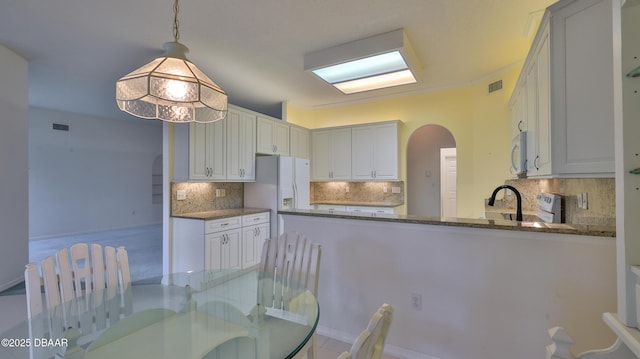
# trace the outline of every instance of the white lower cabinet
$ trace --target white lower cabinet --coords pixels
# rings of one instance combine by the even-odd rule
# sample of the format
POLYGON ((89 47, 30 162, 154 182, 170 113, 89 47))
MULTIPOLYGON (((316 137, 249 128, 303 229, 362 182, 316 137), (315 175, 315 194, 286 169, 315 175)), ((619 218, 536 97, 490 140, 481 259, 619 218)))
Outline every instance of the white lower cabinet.
POLYGON ((353 213, 371 213, 390 214, 394 214, 394 207, 384 207, 362 206, 352 206, 324 204, 315 204, 313 208, 317 210, 334 211, 339 211, 353 213))
POLYGON ((242 239, 242 268, 250 267, 259 263, 261 259, 262 248, 265 240, 270 237, 270 213, 261 213, 259 214, 243 216, 242 221, 243 228, 242 239))
POLYGON ((211 220, 203 220, 183 218, 173 218, 172 272, 176 273, 192 271, 247 268, 260 262, 263 241, 269 238, 270 228, 270 212, 262 213, 211 220))
POLYGON ((204 245, 205 249, 205 270, 232 269, 238 269, 242 268, 241 257, 241 239, 242 233, 240 229, 226 231, 208 234, 205 237, 205 241, 204 245))
POLYGON ((360 206, 346 206, 346 210, 347 212, 358 213, 369 213, 388 214, 392 214, 395 212, 394 211, 393 207, 382 207, 360 206))
POLYGON ((346 206, 342 205, 321 204, 315 204, 313 208, 317 210, 334 211, 340 211, 345 212, 346 210, 346 206))

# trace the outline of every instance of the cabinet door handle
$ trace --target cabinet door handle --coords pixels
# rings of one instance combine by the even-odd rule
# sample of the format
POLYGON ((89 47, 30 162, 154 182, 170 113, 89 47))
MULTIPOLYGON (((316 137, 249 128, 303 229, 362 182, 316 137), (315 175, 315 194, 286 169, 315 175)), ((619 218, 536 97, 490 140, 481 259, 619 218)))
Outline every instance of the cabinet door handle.
POLYGON ((258 226, 257 231, 259 236, 261 234, 261 230, 258 226))
POLYGON ((377 171, 374 170, 374 178, 377 178, 377 171))
POLYGON ((518 123, 517 127, 519 131, 520 132, 522 132, 523 131, 521 127, 522 121, 521 119, 518 123))
POLYGON ((537 155, 534 160, 534 167, 537 169, 535 170, 539 170, 538 162, 539 160, 539 155, 537 155))

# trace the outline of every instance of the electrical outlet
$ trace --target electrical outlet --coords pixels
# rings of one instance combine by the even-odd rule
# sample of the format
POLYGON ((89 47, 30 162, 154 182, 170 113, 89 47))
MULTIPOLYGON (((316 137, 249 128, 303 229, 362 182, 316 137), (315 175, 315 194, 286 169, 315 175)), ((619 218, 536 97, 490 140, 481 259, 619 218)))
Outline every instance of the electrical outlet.
POLYGON ((186 190, 177 190, 176 193, 177 200, 185 200, 186 198, 186 190))
POLYGON ((411 293, 410 300, 411 298, 411 307, 413 310, 420 311, 422 310, 422 295, 418 293, 411 293))
POLYGON ((383 188, 383 193, 387 193, 388 192, 388 188, 387 185, 384 185, 383 188))
POLYGON ((221 197, 221 189, 215 189, 215 197, 221 197))
POLYGON ((347 187, 346 185, 345 189, 345 193, 349 193, 350 190, 348 185, 347 187))
POLYGON ((401 193, 401 187, 392 187, 392 193, 397 194, 401 193))
POLYGON ((587 208, 588 210, 588 193, 584 192, 586 193, 582 193, 582 203, 583 207, 582 208, 586 210, 587 208))

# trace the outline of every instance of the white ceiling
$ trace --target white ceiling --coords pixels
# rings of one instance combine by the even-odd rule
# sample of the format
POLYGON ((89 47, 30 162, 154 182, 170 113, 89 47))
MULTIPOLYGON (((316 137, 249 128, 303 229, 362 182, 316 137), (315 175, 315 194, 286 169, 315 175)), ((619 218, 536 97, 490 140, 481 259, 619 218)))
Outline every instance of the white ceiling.
MULTIPOLYGON (((328 106, 462 85, 517 63, 526 57, 531 38, 526 34, 529 22, 554 0, 205 0, 181 0, 180 5, 180 41, 191 49, 188 58, 228 92, 231 103, 274 115, 280 115, 280 102, 287 101, 299 107, 310 108, 328 106), (352 95, 344 95, 303 70, 303 58, 306 53, 393 30, 403 27, 423 66, 422 78, 418 84, 352 95)), ((95 0, 0 0, 0 43, 29 60, 30 105, 115 118, 131 118, 126 114, 119 112, 115 103, 115 80, 161 54, 163 42, 172 41, 172 0, 99 1, 95 0)))

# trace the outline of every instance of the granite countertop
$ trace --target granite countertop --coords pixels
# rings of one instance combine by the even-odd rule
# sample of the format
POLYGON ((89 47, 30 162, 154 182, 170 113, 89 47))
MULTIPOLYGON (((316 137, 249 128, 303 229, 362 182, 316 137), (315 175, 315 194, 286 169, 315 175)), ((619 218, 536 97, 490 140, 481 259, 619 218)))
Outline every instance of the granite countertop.
POLYGON ((249 208, 237 208, 233 209, 229 209, 215 210, 198 212, 175 214, 170 217, 177 218, 183 218, 203 220, 210 220, 226 218, 247 215, 266 212, 270 211, 269 209, 249 208))
POLYGON ((288 211, 277 211, 281 214, 336 218, 379 221, 420 224, 493 229, 524 231, 582 235, 616 238, 616 230, 615 226, 607 226, 585 225, 552 223, 534 222, 520 222, 497 219, 444 218, 389 214, 354 213, 326 211, 320 210, 292 210, 288 211))
POLYGON ((313 205, 317 204, 340 205, 359 206, 382 207, 394 207, 399 206, 405 204, 402 202, 383 202, 379 201, 375 202, 371 201, 362 201, 340 200, 322 200, 318 201, 314 201, 309 204, 313 205))

